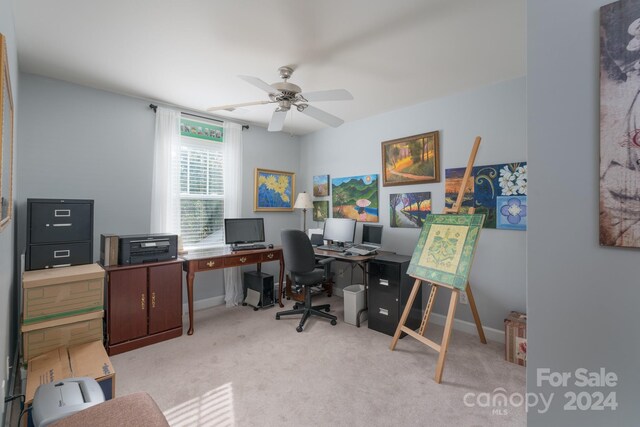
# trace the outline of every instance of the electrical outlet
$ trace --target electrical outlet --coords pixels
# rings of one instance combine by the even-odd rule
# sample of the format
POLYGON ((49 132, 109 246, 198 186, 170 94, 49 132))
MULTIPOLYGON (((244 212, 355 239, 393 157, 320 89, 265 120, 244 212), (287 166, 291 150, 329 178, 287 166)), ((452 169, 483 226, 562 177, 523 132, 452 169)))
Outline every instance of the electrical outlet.
POLYGON ((460 292, 459 297, 460 295, 460 302, 463 304, 468 304, 468 298, 466 292, 460 292))

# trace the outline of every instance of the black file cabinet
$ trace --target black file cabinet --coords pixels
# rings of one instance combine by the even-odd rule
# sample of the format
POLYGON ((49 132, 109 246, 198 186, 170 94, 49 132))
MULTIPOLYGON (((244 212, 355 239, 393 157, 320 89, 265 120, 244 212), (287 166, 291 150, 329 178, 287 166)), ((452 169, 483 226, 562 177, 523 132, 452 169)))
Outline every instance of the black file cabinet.
MULTIPOLYGON (((414 279, 406 274, 411 258, 410 256, 391 254, 381 254, 369 262, 368 269, 368 328, 393 336, 400 320, 413 285, 414 279)), ((415 330, 419 327, 422 315, 421 298, 422 294, 420 289, 405 325, 415 330)), ((407 335, 403 333, 401 337, 407 335)))
POLYGON ((27 199, 27 239, 26 270, 31 270, 93 263, 93 216, 94 204, 93 200, 27 199))
POLYGON ((260 297, 259 306, 263 308, 270 307, 275 304, 274 293, 274 279, 273 275, 268 274, 256 271, 244 272, 244 296, 246 299, 247 293, 247 289, 251 289, 261 294, 260 297))

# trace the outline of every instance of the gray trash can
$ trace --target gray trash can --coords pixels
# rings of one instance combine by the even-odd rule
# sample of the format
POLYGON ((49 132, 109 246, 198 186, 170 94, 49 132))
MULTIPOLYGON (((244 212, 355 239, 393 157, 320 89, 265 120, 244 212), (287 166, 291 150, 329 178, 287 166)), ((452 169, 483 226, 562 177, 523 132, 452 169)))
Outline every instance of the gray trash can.
MULTIPOLYGON (((365 308, 365 294, 364 285, 359 284, 345 287, 343 290, 344 308, 344 322, 354 325, 357 325, 357 315, 359 311, 365 308)), ((361 322, 367 319, 366 312, 361 315, 361 322)))

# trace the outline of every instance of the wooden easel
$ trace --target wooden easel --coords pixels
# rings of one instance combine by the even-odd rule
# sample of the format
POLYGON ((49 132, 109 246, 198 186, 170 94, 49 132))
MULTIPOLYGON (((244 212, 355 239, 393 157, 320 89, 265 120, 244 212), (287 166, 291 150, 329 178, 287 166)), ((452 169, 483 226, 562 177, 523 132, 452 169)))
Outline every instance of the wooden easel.
MULTIPOLYGON (((431 282, 431 290, 421 324, 417 332, 409 328, 405 324, 422 283, 421 279, 416 278, 411 292, 391 343, 390 350, 394 350, 402 332, 407 334, 433 349, 439 353, 436 369, 435 378, 435 383, 441 383, 445 360, 455 316, 455 312, 459 296, 459 290, 446 284, 431 282), (442 340, 439 344, 425 337, 425 333, 433 307, 434 300, 440 287, 448 288, 452 291, 442 340)), ((442 213, 449 214, 458 214, 461 208, 467 183, 470 177, 475 159, 481 140, 478 135, 475 140, 456 201, 451 208, 445 208, 442 213)), ((469 281, 467 282, 465 290, 481 342, 486 345, 486 340, 469 281)), ((472 214, 476 211, 472 206, 468 212, 472 214)))

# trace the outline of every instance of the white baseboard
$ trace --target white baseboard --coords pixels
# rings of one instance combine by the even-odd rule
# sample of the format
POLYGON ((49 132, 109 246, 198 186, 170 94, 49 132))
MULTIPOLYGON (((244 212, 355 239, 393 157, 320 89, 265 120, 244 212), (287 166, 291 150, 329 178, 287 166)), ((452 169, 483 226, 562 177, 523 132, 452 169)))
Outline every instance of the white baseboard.
MULTIPOLYGON (((475 323, 459 319, 454 319, 454 330, 457 330, 474 335, 477 335, 477 329, 475 323)), ((492 341, 504 344, 505 339, 504 335, 504 331, 484 326, 483 327, 486 339, 492 341)), ((431 313, 431 320, 433 323, 444 326, 447 316, 435 313, 431 313)))

